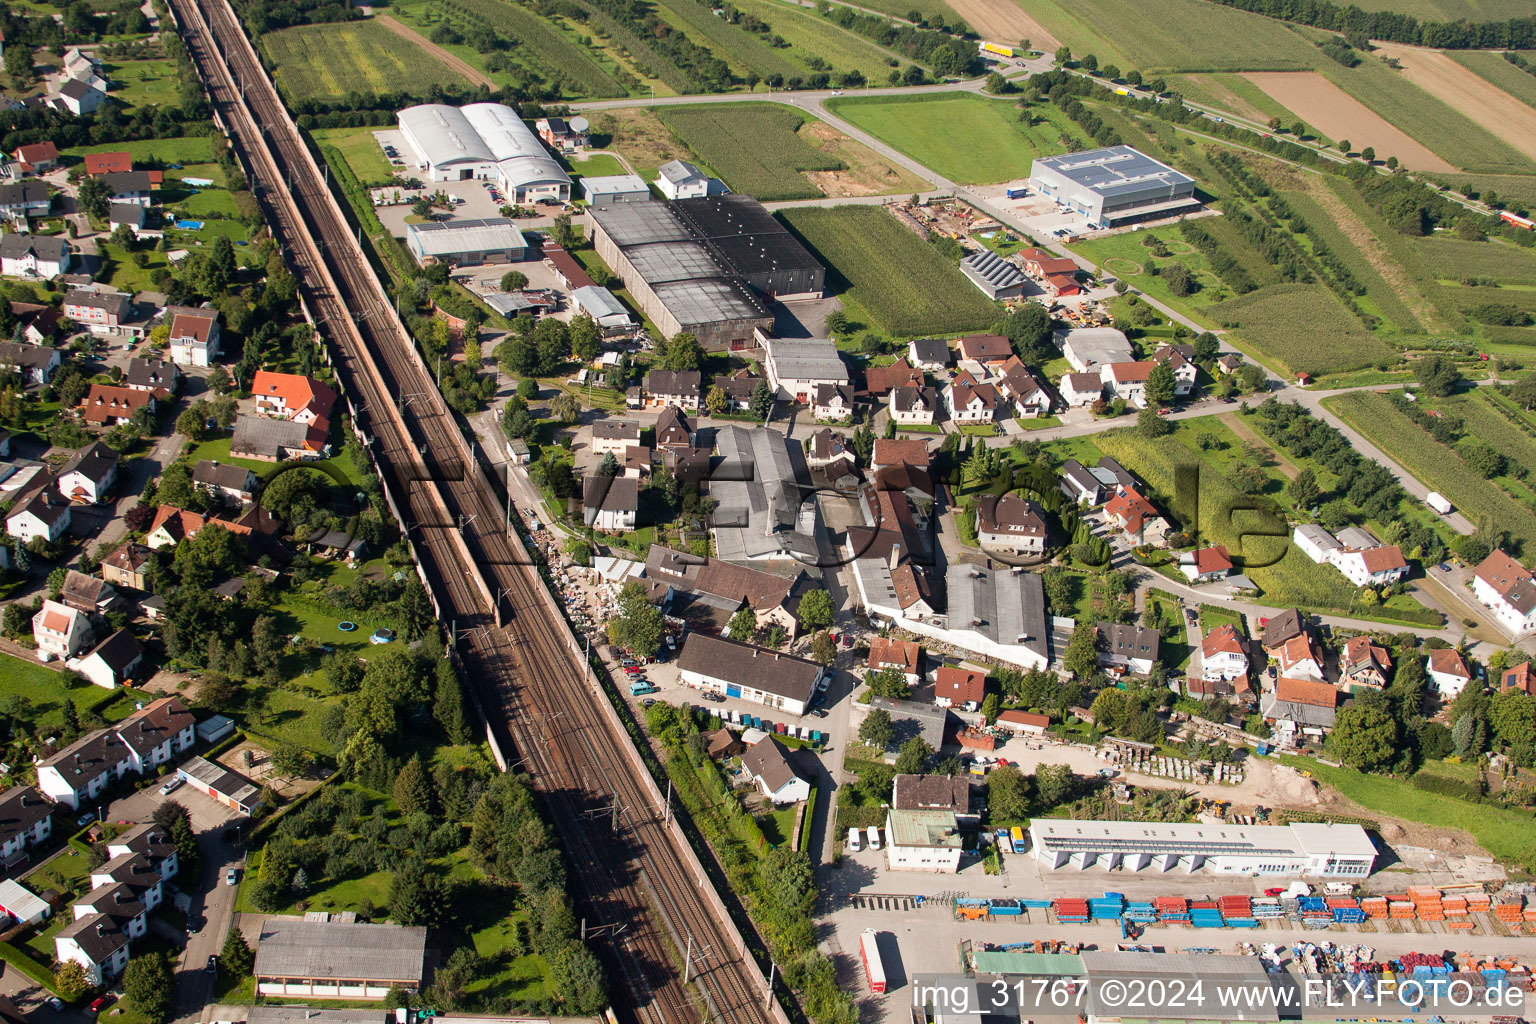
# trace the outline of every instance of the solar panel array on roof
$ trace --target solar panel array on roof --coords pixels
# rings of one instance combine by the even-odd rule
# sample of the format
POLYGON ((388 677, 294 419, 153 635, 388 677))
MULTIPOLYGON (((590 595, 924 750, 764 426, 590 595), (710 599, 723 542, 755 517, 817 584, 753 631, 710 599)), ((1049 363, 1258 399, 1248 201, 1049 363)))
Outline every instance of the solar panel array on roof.
POLYGON ((1031 181, 1040 192, 1081 213, 1097 224, 1140 219, 1152 214, 1160 214, 1195 205, 1194 179, 1128 146, 1115 146, 1095 150, 1036 159, 1031 168, 1031 181))

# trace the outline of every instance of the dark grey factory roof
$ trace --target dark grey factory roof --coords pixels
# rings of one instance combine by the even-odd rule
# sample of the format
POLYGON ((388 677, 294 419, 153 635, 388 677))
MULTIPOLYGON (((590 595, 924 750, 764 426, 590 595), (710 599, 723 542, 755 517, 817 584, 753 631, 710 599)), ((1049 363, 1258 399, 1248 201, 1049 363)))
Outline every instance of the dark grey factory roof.
POLYGON ((666 202, 649 201, 618 204, 587 210, 589 218, 620 247, 659 242, 688 240, 692 237, 689 229, 666 202))
POLYGON ((846 383, 850 378, 834 342, 824 338, 773 338, 764 342, 768 360, 773 367, 778 378, 792 380, 816 380, 846 383))
POLYGON ((1150 183, 1171 187, 1194 184, 1194 179, 1128 146, 1121 145, 1082 152, 1039 158, 1034 163, 1050 169, 1080 186, 1107 197, 1113 197, 1142 191, 1150 183))
POLYGON ((976 630, 1002 646, 1022 645, 1043 658, 1049 658, 1048 631, 1042 582, 1039 575, 1032 573, 997 572, 972 565, 956 563, 949 566, 946 576, 950 630, 976 630))
POLYGON ((314 921, 285 917, 268 917, 262 922, 257 945, 254 972, 257 977, 283 977, 348 980, 393 981, 416 987, 424 975, 426 927, 314 921))
POLYGON ((719 637, 690 631, 678 660, 679 670, 693 672, 807 703, 824 668, 814 662, 772 650, 719 637))
POLYGON ((810 477, 799 442, 788 442, 782 432, 766 429, 747 429, 731 424, 718 430, 715 443, 721 458, 710 474, 709 495, 718 503, 714 518, 718 556, 729 561, 789 554, 798 547, 804 547, 807 554, 815 554, 815 537, 795 532, 797 514, 804 495, 810 491, 810 477))
POLYGON ((673 207, 678 216, 692 228, 696 236, 706 240, 728 267, 740 274, 747 275, 775 270, 800 269, 820 269, 820 263, 784 226, 755 199, 748 196, 729 194, 674 201, 673 207))
POLYGON ((712 324, 724 321, 770 317, 771 313, 751 291, 737 279, 724 277, 659 283, 651 289, 683 326, 712 324))

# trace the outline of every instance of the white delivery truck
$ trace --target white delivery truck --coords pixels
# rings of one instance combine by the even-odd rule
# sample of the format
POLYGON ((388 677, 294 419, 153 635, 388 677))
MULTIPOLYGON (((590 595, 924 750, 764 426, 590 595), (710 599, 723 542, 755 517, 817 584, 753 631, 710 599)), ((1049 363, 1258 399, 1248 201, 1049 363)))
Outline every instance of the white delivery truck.
POLYGON ((1444 496, 1437 492, 1432 491, 1425 497, 1426 504, 1436 511, 1443 515, 1449 515, 1453 510, 1453 506, 1444 496))

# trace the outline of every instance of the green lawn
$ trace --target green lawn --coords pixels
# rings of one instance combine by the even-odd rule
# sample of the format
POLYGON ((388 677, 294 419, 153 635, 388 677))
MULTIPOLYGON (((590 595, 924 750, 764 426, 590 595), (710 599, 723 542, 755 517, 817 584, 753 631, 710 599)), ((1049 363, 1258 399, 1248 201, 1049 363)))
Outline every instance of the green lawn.
POLYGON ((1528 814, 1468 802, 1413 787, 1407 780, 1381 775, 1365 774, 1346 767, 1329 767, 1312 758, 1286 757, 1285 762, 1311 771, 1316 778, 1338 790, 1342 795, 1370 810, 1429 825, 1465 830, 1498 860, 1528 870, 1536 867, 1536 819, 1528 814))
POLYGON ((573 177, 578 178, 624 175, 628 173, 617 158, 609 154, 601 153, 591 155, 583 160, 571 160, 570 166, 573 177))
POLYGON ((169 164, 194 164, 213 163, 214 152, 210 138, 200 136, 149 140, 139 140, 69 148, 61 151, 62 155, 80 157, 93 152, 129 152, 135 161, 159 160, 169 164))
POLYGON ((970 93, 947 93, 935 95, 846 97, 828 101, 827 109, 951 180, 964 184, 993 183, 1028 177, 1033 158, 1066 151, 1063 135, 1086 148, 1092 145, 1079 128, 1052 105, 1031 106, 1027 112, 1043 120, 1036 126, 1026 124, 1015 101, 987 99, 970 93), (933 131, 936 123, 945 126, 942 132, 933 131))
POLYGON ((1199 607, 1200 627, 1203 633, 1207 633, 1223 625, 1233 625, 1241 636, 1246 633, 1243 616, 1228 608, 1204 604, 1199 607))
POLYGON ((356 178, 365 185, 387 183, 394 179, 396 171, 384 156, 373 134, 374 128, 348 128, 344 129, 317 129, 310 133, 317 141, 334 147, 340 152, 356 178))
POLYGON ((544 999, 549 995, 550 973, 547 963, 537 954, 526 952, 527 944, 519 935, 532 935, 526 912, 517 911, 503 916, 471 933, 471 941, 477 953, 496 967, 495 971, 486 971, 467 987, 467 992, 487 998, 509 998, 516 1003, 544 999))
POLYGON ((112 94, 114 100, 130 107, 153 105, 173 106, 179 102, 180 86, 175 62, 167 59, 148 59, 118 62, 109 61, 103 67, 114 86, 112 94))
POLYGON ((31 701, 31 709, 27 716, 28 722, 37 727, 56 728, 62 726, 62 709, 65 700, 72 700, 81 711, 101 705, 100 713, 116 713, 118 703, 127 703, 131 712, 131 700, 117 700, 114 692, 86 683, 69 690, 63 684, 61 674, 36 662, 8 655, 0 655, 0 700, 18 696, 31 701))

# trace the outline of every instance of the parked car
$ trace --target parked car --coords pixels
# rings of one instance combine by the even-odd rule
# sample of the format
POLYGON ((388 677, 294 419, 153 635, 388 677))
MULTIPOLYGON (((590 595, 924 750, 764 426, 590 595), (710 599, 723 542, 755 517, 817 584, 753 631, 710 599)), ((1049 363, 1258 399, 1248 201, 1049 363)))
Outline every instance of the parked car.
POLYGON ((633 676, 642 674, 644 669, 637 665, 630 665, 623 668, 624 673, 633 676))
POLYGON ((111 997, 106 995, 100 995, 89 1004, 88 1011, 92 1014, 99 1014, 114 1002, 111 997))
POLYGON ((77 817, 76 822, 76 826, 83 827, 93 823, 97 820, 96 814, 92 812, 86 812, 77 817))
POLYGON ((56 1012, 61 1012, 65 1010, 65 1005, 62 1000, 55 996, 47 998, 46 1002, 49 1007, 56 1012))
POLYGON ((226 886, 235 886, 238 882, 238 872, 236 868, 230 868, 226 871, 225 880, 226 886))
POLYGON ((185 783, 181 777, 173 777, 165 782, 161 787, 159 791, 161 795, 166 795, 173 792, 185 783))

